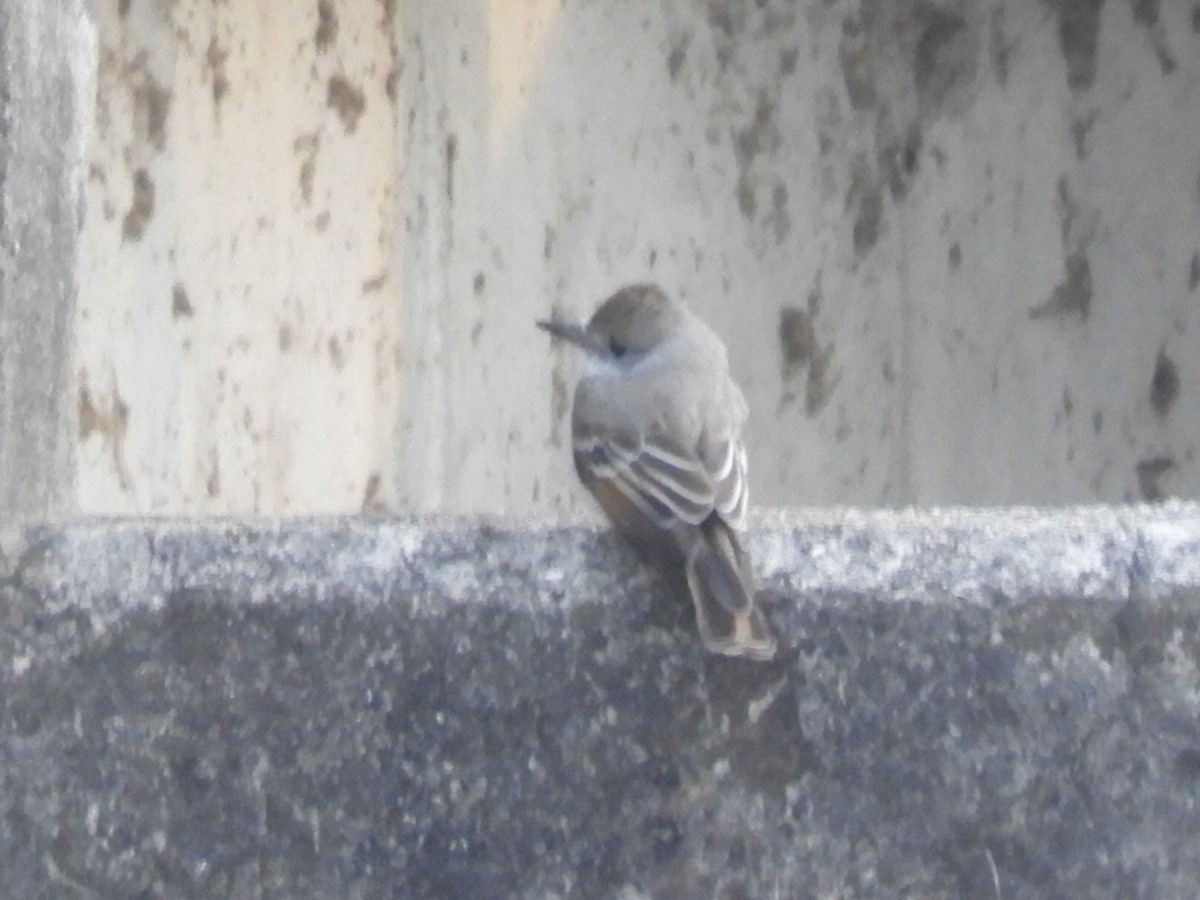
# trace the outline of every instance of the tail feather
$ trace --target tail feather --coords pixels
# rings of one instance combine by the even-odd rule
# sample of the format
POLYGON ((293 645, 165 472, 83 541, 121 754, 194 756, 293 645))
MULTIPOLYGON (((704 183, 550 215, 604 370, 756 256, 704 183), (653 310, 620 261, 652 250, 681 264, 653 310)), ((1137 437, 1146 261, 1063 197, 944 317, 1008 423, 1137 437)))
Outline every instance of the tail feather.
POLYGON ((767 660, 774 657, 776 642, 764 617, 754 602, 754 587, 749 561, 732 531, 714 516, 702 527, 701 539, 697 540, 688 556, 686 567, 687 580, 696 610, 697 623, 703 643, 711 651, 732 656, 742 656, 757 660, 767 660))

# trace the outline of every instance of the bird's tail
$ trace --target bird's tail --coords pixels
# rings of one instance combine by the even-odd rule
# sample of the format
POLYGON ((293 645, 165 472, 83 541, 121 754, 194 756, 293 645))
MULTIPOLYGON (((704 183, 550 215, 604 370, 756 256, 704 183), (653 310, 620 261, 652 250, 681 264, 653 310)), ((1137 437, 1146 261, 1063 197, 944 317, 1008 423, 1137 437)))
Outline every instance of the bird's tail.
POLYGON ((688 553, 686 571, 688 584, 696 610, 697 623, 703 643, 711 651, 730 656, 741 656, 755 660, 770 660, 774 655, 777 643, 764 617, 756 605, 753 578, 749 561, 734 532, 714 513, 701 527, 700 536, 688 553))

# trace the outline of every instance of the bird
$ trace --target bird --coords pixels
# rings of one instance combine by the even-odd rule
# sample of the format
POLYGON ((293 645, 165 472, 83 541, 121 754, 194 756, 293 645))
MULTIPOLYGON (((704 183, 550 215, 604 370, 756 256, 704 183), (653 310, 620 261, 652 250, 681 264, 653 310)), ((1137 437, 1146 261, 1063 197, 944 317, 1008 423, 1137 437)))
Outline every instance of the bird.
POLYGON ((718 335, 683 303, 652 283, 624 285, 600 304, 585 325, 553 319, 535 323, 553 337, 584 350, 588 359, 575 389, 572 412, 572 448, 576 473, 618 531, 642 556, 669 573, 684 572, 701 640, 707 651, 762 661, 773 659, 778 644, 756 600, 752 566, 741 537, 748 506, 747 457, 741 432, 749 411, 742 393, 730 374, 726 347, 718 335))

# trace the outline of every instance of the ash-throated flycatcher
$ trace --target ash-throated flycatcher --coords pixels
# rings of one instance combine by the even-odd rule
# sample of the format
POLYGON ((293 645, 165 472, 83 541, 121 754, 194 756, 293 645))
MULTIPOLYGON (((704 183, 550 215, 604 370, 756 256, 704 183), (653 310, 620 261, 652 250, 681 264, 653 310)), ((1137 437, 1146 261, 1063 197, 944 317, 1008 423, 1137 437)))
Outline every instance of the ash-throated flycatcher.
POLYGON ((777 644, 756 602, 751 563, 737 536, 747 510, 747 461, 740 434, 748 411, 742 393, 729 374, 726 348, 718 336, 683 305, 652 284, 626 286, 605 300, 585 326, 557 321, 538 321, 540 328, 587 351, 588 363, 575 391, 572 424, 574 461, 579 476, 617 528, 644 556, 669 569, 684 569, 704 646, 718 653, 764 661, 773 657, 777 644))

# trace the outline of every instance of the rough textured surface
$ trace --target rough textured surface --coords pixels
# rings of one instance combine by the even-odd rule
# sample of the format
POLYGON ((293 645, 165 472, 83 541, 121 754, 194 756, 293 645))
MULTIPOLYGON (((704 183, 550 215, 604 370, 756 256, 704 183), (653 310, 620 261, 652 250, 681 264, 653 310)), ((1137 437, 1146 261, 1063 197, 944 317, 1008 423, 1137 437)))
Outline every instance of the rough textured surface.
POLYGON ((3 58, 0 256, 6 294, 0 308, 0 493, 34 514, 419 512, 577 515, 586 504, 563 448, 577 360, 539 340, 531 322, 552 312, 582 316, 623 281, 653 278, 687 299, 724 336, 749 400, 752 494, 774 505, 1048 504, 1200 498, 1200 28, 1194 0, 985 0, 976 3, 899 0, 572 0, 243 0, 6 0, 0 7, 3 58))
POLYGON ((586 528, 332 519, 276 523, 97 522, 12 532, 0 544, 0 856, 6 896, 38 897, 1059 897, 1165 898, 1200 894, 1200 576, 1200 509, 1180 506, 1113 511, 764 516, 752 536, 782 653, 766 666, 703 655, 686 607, 664 592, 611 537, 586 528))
POLYGON ((95 32, 79 0, 43 4, 40 0, 6 0, 0 7, 0 517, 60 515, 75 508, 72 450, 71 357, 75 292, 75 259, 81 209, 83 142, 95 89, 91 50, 95 32))

